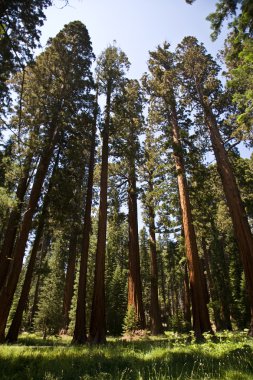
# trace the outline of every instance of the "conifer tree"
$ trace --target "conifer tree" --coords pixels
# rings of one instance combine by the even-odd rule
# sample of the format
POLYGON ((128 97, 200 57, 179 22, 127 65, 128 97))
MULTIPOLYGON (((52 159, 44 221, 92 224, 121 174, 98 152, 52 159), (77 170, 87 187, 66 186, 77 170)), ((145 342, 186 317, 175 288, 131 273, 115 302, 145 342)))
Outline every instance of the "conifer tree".
POLYGON ((128 288, 128 308, 134 308, 136 315, 136 321, 139 328, 144 329, 146 324, 145 319, 142 296, 142 287, 140 273, 140 260, 139 247, 138 224, 137 195, 137 164, 139 157, 139 142, 138 137, 142 130, 142 97, 138 81, 134 80, 127 80, 122 89, 120 95, 116 98, 113 109, 114 113, 113 124, 117 131, 116 142, 116 149, 120 158, 125 161, 126 166, 124 172, 128 182, 128 212, 129 234, 129 265, 128 288))
POLYGON ((151 283, 150 296, 151 294, 150 303, 151 334, 156 335, 161 334, 163 330, 162 328, 160 308, 158 297, 158 278, 157 255, 156 232, 156 225, 155 221, 156 211, 156 207, 159 201, 156 192, 157 188, 155 185, 156 179, 159 175, 159 168, 161 172, 160 160, 161 152, 158 147, 155 137, 150 128, 146 128, 146 137, 144 151, 145 162, 143 166, 144 177, 143 180, 146 181, 144 200, 144 205, 149 232, 150 269, 151 283), (159 153, 159 159, 157 158, 159 153))
POLYGON ((110 334, 115 335, 120 335, 122 332, 123 323, 127 305, 127 278, 128 232, 127 216, 125 214, 121 209, 123 198, 121 190, 118 189, 117 175, 115 175, 115 168, 117 172, 117 164, 112 163, 110 164, 109 193, 109 198, 108 203, 109 207, 108 218, 108 234, 106 252, 106 293, 107 303, 106 312, 107 328, 110 334))
POLYGON ((61 251, 63 241, 61 231, 56 231, 53 238, 49 261, 49 274, 46 278, 42 287, 40 300, 38 306, 38 310, 35 319, 35 325, 38 330, 42 331, 44 340, 48 335, 53 335, 58 334, 62 325, 63 314, 62 316, 63 297, 64 271, 64 257, 61 251))
POLYGON ((30 112, 31 124, 36 123, 40 124, 41 150, 39 162, 30 193, 26 211, 23 218, 19 234, 17 238, 13 255, 12 269, 6 279, 5 287, 1 291, 0 298, 2 306, 0 313, 0 341, 4 340, 5 327, 21 268, 26 245, 33 218, 52 156, 56 145, 59 141, 62 126, 71 126, 79 119, 81 110, 85 112, 90 100, 89 95, 92 85, 92 81, 90 68, 93 57, 89 36, 86 27, 80 22, 72 22, 63 29, 54 39, 50 40, 47 49, 38 57, 35 65, 29 69, 29 79, 27 83, 26 113, 30 112), (61 65, 64 60, 65 65, 61 65))
POLYGON ((90 241, 91 223, 91 215, 93 184, 95 157, 96 138, 98 109, 98 87, 96 93, 93 112, 93 117, 91 121, 92 129, 91 133, 90 150, 88 170, 87 191, 86 193, 85 206, 84 222, 81 251, 80 266, 79 280, 77 296, 76 315, 75 321, 75 325, 73 337, 73 343, 81 344, 86 342, 87 338, 86 331, 86 295, 87 273, 87 269, 89 246, 90 241))
POLYGON ((179 44, 176 52, 182 87, 185 97, 190 104, 194 104, 197 110, 201 110, 210 138, 217 163, 217 167, 234 227, 234 232, 244 269, 251 309, 251 322, 249 334, 253 336, 253 238, 242 201, 232 166, 222 140, 221 133, 219 128, 221 123, 220 118, 221 113, 225 111, 219 101, 221 90, 221 85, 217 77, 219 70, 218 66, 207 52, 203 45, 198 43, 196 37, 185 37, 181 44, 179 44))
POLYGON ((151 292, 150 285, 151 287, 150 280, 150 257, 149 252, 148 233, 146 227, 146 222, 144 226, 139 232, 140 255, 140 265, 141 275, 143 290, 143 301, 145 316, 147 321, 149 321, 150 311, 150 298, 151 292))
POLYGON ((191 289, 192 310, 193 318, 193 327, 196 338, 201 339, 203 332, 212 331, 207 306, 207 301, 205 297, 202 271, 199 259, 196 237, 193 221, 189 193, 186 176, 184 157, 180 127, 178 107, 176 101, 177 82, 176 73, 173 55, 169 51, 169 46, 166 42, 163 47, 158 47, 157 51, 150 53, 149 68, 151 77, 147 85, 150 92, 154 98, 158 98, 168 123, 169 136, 173 153, 178 184, 179 195, 182 217, 183 230, 185 241, 185 245, 189 271, 189 278, 191 289))
POLYGON ((216 4, 216 10, 207 17, 211 24, 211 28, 213 31, 211 36, 214 41, 218 36, 221 31, 222 24, 226 18, 232 18, 233 21, 229 25, 230 28, 234 29, 234 32, 238 31, 238 27, 246 34, 253 34, 253 27, 252 6, 251 2, 247 0, 234 1, 232 0, 219 0, 216 4))
POLYGON ((212 33, 211 38, 216 40, 220 32, 225 19, 229 18, 228 28, 229 32, 225 41, 223 53, 223 57, 226 65, 226 75, 227 79, 226 86, 229 93, 235 106, 231 119, 236 117, 237 126, 233 133, 236 138, 243 141, 252 146, 253 137, 252 134, 252 115, 253 111, 252 104, 252 59, 253 45, 252 41, 253 31, 253 25, 252 6, 251 2, 247 0, 235 1, 229 1, 219 0, 216 5, 216 10, 207 17, 211 24, 212 33))
MULTIPOLYGON (((28 331, 34 331, 34 324, 35 316, 37 312, 40 293, 40 290, 43 284, 45 278, 48 274, 48 262, 47 257, 49 252, 51 240, 51 231, 45 226, 39 247, 38 249, 37 260, 35 264, 33 280, 30 291, 27 305, 24 313, 24 317, 22 323, 28 331)), ((36 243, 36 241, 33 242, 36 243)))
POLYGON ((105 342, 106 338, 105 301, 105 261, 106 239, 107 217, 107 199, 108 177, 109 142, 111 118, 111 107, 112 99, 122 80, 125 70, 129 67, 129 63, 125 54, 118 48, 114 46, 110 46, 99 56, 97 63, 97 72, 99 93, 104 94, 106 98, 105 112, 103 124, 102 139, 102 157, 100 183, 100 201, 99 210, 98 233, 95 269, 95 273, 93 297, 90 324, 90 341, 97 344, 105 342))
MULTIPOLYGON (((29 186, 29 182, 31 181, 31 173, 34 169, 34 165, 36 165, 37 152, 34 146, 35 141, 38 134, 37 127, 32 128, 26 140, 24 141, 27 146, 26 149, 22 148, 22 153, 19 151, 19 169, 17 174, 16 183, 17 181, 15 196, 16 201, 14 206, 10 210, 8 218, 6 222, 3 234, 2 243, 0 254, 0 289, 4 286, 4 282, 8 273, 10 266, 11 259, 13 254, 13 249, 17 232, 19 225, 22 211, 24 210, 25 196, 29 186)), ((12 144, 12 155, 13 165, 15 168, 16 162, 15 158, 18 150, 20 150, 19 142, 12 144)), ((14 124, 15 127, 15 119, 14 124)))
POLYGON ((50 200, 50 193, 52 189, 53 180, 54 176, 58 163, 58 159, 56 159, 55 164, 45 197, 44 198, 42 207, 41 212, 39 216, 38 226, 36 231, 36 235, 34 240, 32 249, 30 255, 25 277, 20 296, 14 316, 6 337, 6 340, 10 343, 17 341, 18 336, 22 321, 23 313, 27 304, 32 280, 35 266, 37 260, 37 256, 43 233, 47 217, 48 217, 48 208, 50 200))
POLYGON ((2 106, 4 98, 8 93, 8 87, 6 83, 10 76, 10 74, 16 71, 21 71, 28 62, 32 60, 33 56, 32 55, 34 49, 38 44, 40 33, 39 27, 43 25, 45 18, 44 10, 48 7, 52 5, 52 0, 32 0, 27 2, 16 0, 2 0, 0 4, 0 26, 1 30, 0 49, 0 94, 1 103, 0 112, 3 111, 2 106))
POLYGON ((190 170, 190 182, 191 198, 193 203, 194 217, 197 230, 197 239, 202 251, 202 261, 205 269, 210 297, 210 301, 209 305, 212 312, 217 331, 224 329, 232 330, 230 318, 231 293, 228 269, 229 267, 229 256, 226 252, 226 244, 225 240, 226 228, 222 229, 219 225, 224 225, 224 221, 228 214, 224 201, 224 197, 222 187, 215 165, 209 165, 207 168, 200 159, 196 161, 190 170))

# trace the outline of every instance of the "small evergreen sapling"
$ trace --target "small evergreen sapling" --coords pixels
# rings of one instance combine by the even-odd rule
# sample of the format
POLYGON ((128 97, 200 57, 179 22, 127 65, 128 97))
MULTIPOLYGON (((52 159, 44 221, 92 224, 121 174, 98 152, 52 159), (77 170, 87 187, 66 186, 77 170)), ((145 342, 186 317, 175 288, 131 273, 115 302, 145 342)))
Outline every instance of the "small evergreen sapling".
POLYGON ((61 256, 61 236, 60 234, 52 244, 51 256, 49 260, 49 264, 50 272, 43 285, 41 293, 41 296, 38 307, 38 311, 35 320, 35 324, 36 328, 43 332, 43 338, 46 339, 47 335, 53 335, 58 334, 62 324, 63 285, 64 285, 64 264, 63 259, 61 256))

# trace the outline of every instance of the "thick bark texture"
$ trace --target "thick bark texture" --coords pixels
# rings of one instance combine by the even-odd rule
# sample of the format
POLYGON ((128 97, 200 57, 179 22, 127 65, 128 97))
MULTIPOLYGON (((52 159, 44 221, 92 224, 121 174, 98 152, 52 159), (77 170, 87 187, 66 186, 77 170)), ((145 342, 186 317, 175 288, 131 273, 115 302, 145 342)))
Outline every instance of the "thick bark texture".
POLYGON ((12 260, 13 250, 17 232, 23 206, 24 198, 27 190, 29 179, 29 175, 32 158, 30 154, 26 160, 24 167, 23 174, 19 182, 16 193, 17 201, 18 203, 16 208, 12 210, 9 216, 7 227, 5 233, 2 247, 0 255, 0 290, 4 286, 12 260))
POLYGON ((0 302, 1 306, 0 313, 0 342, 4 341, 5 329, 14 294, 15 292, 22 266, 24 255, 29 233, 31 228, 33 216, 35 212, 41 192, 44 181, 49 165, 53 153, 54 147, 58 139, 57 127, 51 130, 51 139, 49 138, 50 143, 44 150, 41 157, 34 180, 27 208, 23 218, 18 239, 17 239, 14 251, 12 263, 12 267, 9 272, 5 285, 1 291, 0 296, 0 302))
POLYGON ((139 329, 145 329, 146 325, 143 305, 142 294, 142 289, 140 271, 139 243, 138 234, 138 228, 137 205, 136 184, 136 180, 135 167, 133 162, 130 168, 129 178, 128 201, 129 214, 128 218, 129 224, 129 263, 128 286, 128 307, 133 306, 135 311, 138 325, 139 329))
POLYGON ((86 294, 87 272, 87 268, 89 245, 90 240, 91 224, 91 217, 92 197, 93 183, 94 171, 95 155, 96 133, 96 126, 98 109, 96 98, 96 103, 94 115, 94 119, 92 129, 92 137, 90 153, 89 162, 89 169, 87 189, 84 222, 81 257, 80 264, 80 268, 77 300, 76 317, 73 338, 72 342, 75 344, 82 344, 87 341, 86 328, 86 294))
MULTIPOLYGON (((157 255, 156 243, 155 228, 155 214, 153 206, 149 204, 148 208, 149 216, 149 244, 150 248, 151 268, 151 300, 150 307, 151 327, 151 331, 152 335, 158 335, 163 333, 163 329, 161 319, 161 315, 159 302, 158 297, 158 278, 157 255)), ((149 181, 149 191, 153 193, 153 184, 151 178, 149 181)))
POLYGON ((253 239, 245 210, 241 198, 238 186, 229 160, 221 138, 215 117, 209 105, 203 99, 200 93, 200 98, 210 135, 213 149, 217 163, 217 169, 221 178, 224 191, 231 217, 234 229, 234 234, 238 245, 239 251, 243 266, 245 276, 251 311, 251 320, 249 334, 253 337, 253 239))
POLYGON ((109 84, 107 91, 106 104, 106 112, 105 123, 103 131, 102 158, 100 184, 100 201, 99 210, 98 233, 96 256, 95 271, 94 286, 91 315, 89 338, 90 342, 96 344, 105 343, 106 339, 106 324, 105 301, 105 262, 106 240, 107 218, 107 202, 108 180, 109 137, 110 116, 111 104, 111 89, 109 84))
POLYGON ((206 301, 203 279, 201 272, 201 267, 198 252, 194 227, 192 217, 191 206, 185 172, 179 128, 177 118, 176 109, 173 107, 171 114, 173 145, 173 151, 177 175, 180 202, 182 217, 184 235, 189 274, 189 278, 191 293, 193 324, 194 333, 197 339, 201 339, 203 332, 212 331, 206 301))

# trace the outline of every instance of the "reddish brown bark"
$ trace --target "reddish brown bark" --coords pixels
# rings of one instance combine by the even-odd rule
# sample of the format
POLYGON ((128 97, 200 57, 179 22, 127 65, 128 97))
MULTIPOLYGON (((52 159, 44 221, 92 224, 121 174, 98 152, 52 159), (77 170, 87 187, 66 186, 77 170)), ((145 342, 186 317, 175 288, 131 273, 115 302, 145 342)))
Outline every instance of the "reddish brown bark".
POLYGON ((173 144, 173 152, 177 174, 179 197, 181 209, 184 235, 189 274, 189 278, 191 293, 193 324, 194 333, 197 339, 201 339, 203 332, 212 331, 205 296, 202 278, 200 262, 198 252, 194 227, 192 217, 191 207, 187 183, 185 173, 184 162, 182 153, 182 149, 176 111, 175 107, 172 107, 171 117, 173 144))
POLYGON ((21 293, 17 307, 11 324, 6 337, 6 341, 10 343, 17 342, 18 336, 22 321, 23 313, 25 309, 28 299, 32 281, 36 261, 45 223, 47 216, 47 212, 50 198, 50 194, 52 187, 52 180, 54 176, 55 171, 58 166, 59 152, 54 165, 54 169, 51 177, 46 195, 45 195, 41 212, 35 238, 28 265, 21 293))
MULTIPOLYGON (((161 315, 159 302, 158 297, 158 279, 157 256, 156 240, 155 231, 155 214, 153 206, 150 203, 148 207, 149 219, 149 240, 151 263, 151 294, 150 307, 151 327, 151 331, 152 335, 158 335, 163 333, 163 329, 161 319, 161 315)), ((149 191, 153 193, 153 184, 151 179, 149 179, 149 191)))
POLYGON ((42 187, 49 165, 53 153, 54 147, 58 139, 58 128, 51 129, 51 135, 49 138, 50 144, 46 146, 39 162, 37 170, 29 199, 28 205, 21 224, 19 236, 15 245, 12 263, 12 267, 10 271, 5 285, 0 294, 0 302, 1 306, 0 313, 0 342, 4 342, 5 329, 14 294, 15 292, 22 266, 26 245, 31 227, 33 216, 35 212, 41 192, 42 187))
POLYGON ((77 302, 76 315, 75 325, 72 343, 77 344, 82 344, 87 341, 86 328, 86 294, 87 272, 87 268, 89 245, 90 240, 91 224, 91 216, 92 198, 93 182, 94 172, 95 154, 96 134, 97 112, 98 114, 97 95, 96 97, 96 102, 94 114, 94 118, 92 128, 92 134, 90 154, 89 161, 89 170, 87 188, 85 211, 84 220, 84 224, 81 255, 80 268, 78 290, 77 302))
POLYGON ((95 268, 95 273, 92 305, 89 337, 90 342, 97 344, 104 343, 106 340, 106 324, 105 301, 105 260, 106 240, 107 218, 107 202, 108 180, 109 136, 111 100, 111 90, 110 85, 108 87, 106 101, 106 112, 105 123, 103 131, 102 156, 100 184, 100 201, 99 210, 98 233, 95 268))
POLYGON ((139 241, 138 234, 138 227, 137 206, 136 183, 136 177, 134 163, 130 167, 129 179, 128 198, 128 203, 129 213, 128 217, 129 225, 129 263, 128 286, 128 307, 133 306, 135 311, 136 316, 138 325, 140 329, 145 329, 146 325, 143 305, 142 296, 142 289, 140 273, 139 241))
POLYGON ((9 343, 13 343, 17 341, 19 332, 21 326, 23 314, 27 303, 31 285, 35 265, 38 251, 43 231, 44 225, 44 216, 41 215, 34 242, 27 269, 24 282, 22 288, 21 294, 19 300, 14 316, 6 337, 6 341, 9 343))
POLYGON ((213 149, 217 164, 217 169, 221 178, 224 191, 231 217, 234 229, 234 234, 238 245, 239 251, 243 266, 245 276, 251 311, 251 320, 249 334, 253 337, 253 239, 247 217, 241 198, 238 186, 229 160, 220 135, 216 120, 211 108, 203 98, 200 92, 199 94, 200 99, 204 112, 211 139, 213 149))

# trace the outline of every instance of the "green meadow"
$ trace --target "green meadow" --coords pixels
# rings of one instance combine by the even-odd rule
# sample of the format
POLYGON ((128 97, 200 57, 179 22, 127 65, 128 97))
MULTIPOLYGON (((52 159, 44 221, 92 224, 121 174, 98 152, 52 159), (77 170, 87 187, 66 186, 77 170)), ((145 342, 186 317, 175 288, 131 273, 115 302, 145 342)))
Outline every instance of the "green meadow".
POLYGON ((68 380, 109 379, 113 380, 170 379, 214 379, 253 380, 253 339, 248 337, 246 332, 234 333, 228 332, 217 334, 215 340, 208 335, 203 343, 196 343, 192 337, 188 335, 169 332, 165 335, 157 338, 147 337, 141 340, 124 341, 120 338, 108 338, 107 345, 93 346, 88 345, 82 346, 72 346, 70 338, 66 337, 43 340, 39 336, 22 334, 17 345, 1 345, 0 350, 0 380, 68 380))

